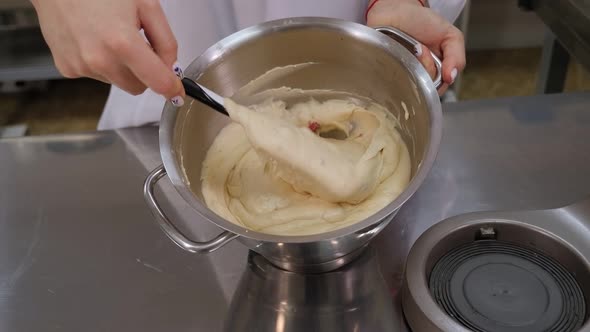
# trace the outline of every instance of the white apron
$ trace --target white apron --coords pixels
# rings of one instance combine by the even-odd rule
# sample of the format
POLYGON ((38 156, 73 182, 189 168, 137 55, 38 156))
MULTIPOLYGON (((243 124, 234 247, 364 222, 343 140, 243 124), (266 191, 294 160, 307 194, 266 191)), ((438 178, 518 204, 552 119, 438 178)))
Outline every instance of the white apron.
MULTIPOLYGON (((308 16, 333 17, 363 23, 368 0, 162 0, 161 3, 179 45, 178 62, 184 68, 209 47, 221 39, 243 28, 263 22, 287 17, 308 16)), ((148 89, 142 95, 132 96, 113 85, 98 126, 99 130, 138 126, 159 121, 165 99, 148 89)), ((454 21, 463 7, 465 0, 430 0, 431 6, 450 21, 454 21)))

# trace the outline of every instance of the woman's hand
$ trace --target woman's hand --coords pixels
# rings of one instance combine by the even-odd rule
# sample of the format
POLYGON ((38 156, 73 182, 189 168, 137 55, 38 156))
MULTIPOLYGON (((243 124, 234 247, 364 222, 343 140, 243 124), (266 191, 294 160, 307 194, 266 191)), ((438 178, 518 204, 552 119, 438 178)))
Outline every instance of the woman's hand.
POLYGON ((63 75, 70 78, 89 77, 113 84, 134 95, 142 93, 147 87, 171 100, 176 104, 183 104, 184 90, 180 81, 173 72, 177 55, 177 44, 158 0, 101 0, 91 1, 69 0, 31 0, 38 14, 43 34, 52 52, 56 66, 63 75), (141 28, 150 43, 140 33, 141 28))
POLYGON ((400 29, 415 38, 423 44, 423 51, 419 58, 430 74, 434 75, 436 71, 429 49, 443 61, 443 71, 442 75, 444 84, 439 90, 439 94, 444 93, 449 85, 453 83, 458 73, 464 69, 466 63, 465 56, 465 50, 463 34, 454 26, 429 8, 424 8, 418 0, 378 0, 367 14, 367 25, 374 27, 379 26, 390 26, 400 29))

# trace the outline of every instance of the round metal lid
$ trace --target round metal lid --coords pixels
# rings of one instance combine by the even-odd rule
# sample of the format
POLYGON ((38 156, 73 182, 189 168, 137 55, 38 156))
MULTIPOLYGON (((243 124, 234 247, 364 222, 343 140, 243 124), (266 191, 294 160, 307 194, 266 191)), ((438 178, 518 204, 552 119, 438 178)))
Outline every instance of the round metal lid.
POLYGON ((590 201, 550 210, 469 213, 443 220, 424 232, 413 245, 407 258, 402 297, 404 315, 413 332, 461 332, 474 331, 497 332, 568 332, 573 331, 590 332, 589 310, 590 304, 590 201))
POLYGON ((583 292, 570 272, 555 260, 538 251, 502 241, 490 240, 480 240, 457 247, 446 254, 436 263, 430 276, 429 285, 432 296, 445 312, 464 326, 474 331, 522 332, 539 331, 549 331, 562 332, 577 331, 583 324, 586 310, 583 292))

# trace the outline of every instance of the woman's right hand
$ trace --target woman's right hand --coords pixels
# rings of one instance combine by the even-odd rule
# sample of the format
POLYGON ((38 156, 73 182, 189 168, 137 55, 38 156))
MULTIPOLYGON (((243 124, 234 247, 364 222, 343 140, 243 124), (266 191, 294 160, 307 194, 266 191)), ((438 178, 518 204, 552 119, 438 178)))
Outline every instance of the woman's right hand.
POLYGON ((178 105, 183 104, 184 91, 181 82, 174 73, 173 69, 180 68, 176 63, 177 55, 177 43, 158 0, 31 0, 37 12, 44 37, 52 52, 56 66, 61 73, 67 78, 89 77, 113 84, 134 95, 142 93, 147 87, 171 100, 178 105), (148 42, 141 33, 142 28, 148 42))

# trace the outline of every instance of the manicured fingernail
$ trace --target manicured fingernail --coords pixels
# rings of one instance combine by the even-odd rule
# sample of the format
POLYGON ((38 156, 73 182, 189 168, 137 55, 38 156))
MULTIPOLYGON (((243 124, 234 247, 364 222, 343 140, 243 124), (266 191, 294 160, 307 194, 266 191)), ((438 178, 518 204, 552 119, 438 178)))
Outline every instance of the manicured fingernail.
POLYGON ((458 74, 458 72, 457 68, 453 68, 455 69, 452 69, 451 74, 451 84, 454 83, 455 80, 458 74))
POLYGON ((180 107, 184 105, 184 99, 180 96, 176 96, 170 99, 170 100, 173 105, 177 107, 180 107))
POLYGON ((180 66, 181 65, 177 62, 175 62, 172 68, 177 77, 179 77, 181 80, 184 77, 182 69, 180 66))

